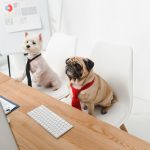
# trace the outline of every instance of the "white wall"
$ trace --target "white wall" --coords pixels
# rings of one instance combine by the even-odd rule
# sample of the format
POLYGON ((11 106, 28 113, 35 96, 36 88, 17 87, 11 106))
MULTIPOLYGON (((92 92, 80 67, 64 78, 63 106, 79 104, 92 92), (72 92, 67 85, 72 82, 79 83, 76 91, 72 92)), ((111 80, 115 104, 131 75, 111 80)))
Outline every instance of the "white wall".
POLYGON ((63 0, 63 4, 62 25, 61 31, 66 33, 75 35, 78 39, 78 44, 77 46, 78 54, 84 56, 88 55, 91 50, 91 48, 95 42, 99 40, 101 41, 119 44, 131 45, 134 49, 134 95, 141 98, 150 100, 150 58, 149 60, 150 52, 150 1, 148 0, 89 0, 63 0))
POLYGON ((61 13, 62 11, 62 0, 48 0, 49 8, 49 17, 50 23, 51 31, 52 35, 53 33, 59 31, 60 29, 61 13))

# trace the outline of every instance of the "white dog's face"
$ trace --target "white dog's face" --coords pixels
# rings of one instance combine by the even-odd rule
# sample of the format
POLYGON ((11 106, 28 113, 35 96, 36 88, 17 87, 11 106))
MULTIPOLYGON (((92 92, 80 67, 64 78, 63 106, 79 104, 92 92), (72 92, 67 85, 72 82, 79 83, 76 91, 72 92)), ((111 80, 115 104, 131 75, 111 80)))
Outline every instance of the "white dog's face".
POLYGON ((40 52, 42 48, 42 37, 40 33, 37 37, 30 37, 26 31, 25 35, 24 48, 27 53, 32 54, 36 54, 40 52))

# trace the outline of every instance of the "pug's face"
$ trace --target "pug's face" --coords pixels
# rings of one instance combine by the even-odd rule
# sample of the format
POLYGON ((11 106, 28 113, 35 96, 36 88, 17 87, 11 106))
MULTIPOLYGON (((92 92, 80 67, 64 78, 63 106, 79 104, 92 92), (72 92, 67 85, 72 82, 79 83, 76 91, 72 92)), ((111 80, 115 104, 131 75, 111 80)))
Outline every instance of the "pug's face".
POLYGON ((78 80, 82 79, 87 76, 94 66, 94 62, 89 59, 80 57, 71 57, 73 58, 68 58, 66 61, 66 66, 65 70, 66 74, 69 78, 70 80, 72 79, 77 80, 75 79, 80 79, 78 80))

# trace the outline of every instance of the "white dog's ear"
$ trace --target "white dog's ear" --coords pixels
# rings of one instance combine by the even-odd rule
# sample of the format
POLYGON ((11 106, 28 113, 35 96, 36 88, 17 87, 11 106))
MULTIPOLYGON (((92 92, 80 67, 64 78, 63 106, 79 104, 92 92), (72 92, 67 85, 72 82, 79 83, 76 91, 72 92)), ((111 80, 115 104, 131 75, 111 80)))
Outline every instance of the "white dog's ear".
POLYGON ((39 36, 39 40, 41 43, 42 39, 42 34, 40 32, 39 36))
POLYGON ((25 37, 29 36, 28 35, 28 32, 25 32, 25 37))

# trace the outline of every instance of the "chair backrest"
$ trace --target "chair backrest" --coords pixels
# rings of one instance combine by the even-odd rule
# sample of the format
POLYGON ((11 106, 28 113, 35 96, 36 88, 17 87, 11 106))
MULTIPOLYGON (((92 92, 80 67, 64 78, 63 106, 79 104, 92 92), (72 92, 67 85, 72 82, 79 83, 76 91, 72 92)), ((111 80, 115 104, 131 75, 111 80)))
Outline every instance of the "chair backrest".
POLYGON ((61 33, 55 33, 51 38, 48 45, 46 50, 43 54, 44 58, 45 58, 49 65, 60 77, 64 77, 65 73, 65 61, 66 59, 75 55, 76 42, 76 38, 72 36, 61 33))
MULTIPOLYGON (((116 95, 119 102, 120 100, 124 107, 125 106, 130 107, 125 110, 126 115, 124 115, 124 120, 128 116, 131 110, 132 104, 132 73, 133 67, 132 69, 133 64, 132 48, 125 46, 121 46, 110 44, 98 42, 95 45, 90 58, 94 61, 95 65, 94 67, 94 71, 99 74, 102 78, 106 80, 112 88, 116 95)), ((116 108, 115 113, 117 113, 117 109, 116 108)))

